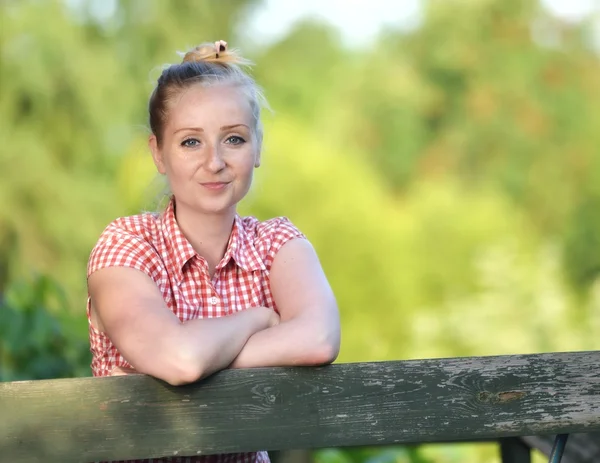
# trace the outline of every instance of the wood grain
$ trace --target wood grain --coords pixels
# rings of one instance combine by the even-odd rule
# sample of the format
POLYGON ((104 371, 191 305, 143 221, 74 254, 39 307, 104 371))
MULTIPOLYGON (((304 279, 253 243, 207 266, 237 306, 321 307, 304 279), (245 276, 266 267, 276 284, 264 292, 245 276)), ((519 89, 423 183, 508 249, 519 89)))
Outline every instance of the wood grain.
POLYGON ((573 353, 340 364, 317 368, 269 368, 223 371, 198 383, 181 387, 172 387, 156 379, 139 375, 126 377, 70 379, 0 383, 0 461, 21 462, 48 461, 77 462, 169 456, 200 455, 246 451, 479 440, 505 437, 600 431, 600 352, 573 353))

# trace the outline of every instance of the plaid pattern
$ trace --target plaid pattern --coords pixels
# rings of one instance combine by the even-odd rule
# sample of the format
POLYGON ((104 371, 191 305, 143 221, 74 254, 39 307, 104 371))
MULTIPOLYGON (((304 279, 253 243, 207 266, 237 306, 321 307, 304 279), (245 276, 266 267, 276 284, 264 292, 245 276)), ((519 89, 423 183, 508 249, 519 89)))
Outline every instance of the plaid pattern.
MULTIPOLYGON (((269 285, 269 272, 276 253, 289 239, 305 237, 287 218, 282 217, 260 222, 256 218, 236 216, 225 255, 216 268, 214 276, 210 278, 206 261, 196 253, 179 228, 176 221, 173 200, 162 214, 147 213, 118 219, 107 226, 91 253, 88 265, 88 276, 102 268, 116 266, 135 268, 147 274, 158 286, 167 305, 181 321, 199 318, 221 317, 255 306, 264 306, 276 309, 269 285)), ((107 337, 92 325, 90 317, 90 299, 88 294, 87 306, 90 346, 92 354, 92 371, 94 376, 109 376, 114 366, 131 367, 107 337)), ((147 463, 158 462, 181 463, 269 463, 267 452, 194 457, 174 457, 136 461, 147 463)))

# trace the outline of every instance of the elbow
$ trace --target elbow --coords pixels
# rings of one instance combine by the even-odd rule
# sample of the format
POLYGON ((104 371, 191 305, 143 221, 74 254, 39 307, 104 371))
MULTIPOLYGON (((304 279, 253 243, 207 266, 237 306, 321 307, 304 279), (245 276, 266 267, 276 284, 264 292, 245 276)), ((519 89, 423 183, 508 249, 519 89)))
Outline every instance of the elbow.
POLYGON ((339 354, 339 347, 340 349, 339 343, 326 343, 324 347, 321 349, 319 361, 319 365, 325 365, 333 363, 337 358, 339 354))
POLYGON ((203 366, 203 362, 198 358, 185 352, 181 351, 173 354, 170 358, 171 359, 168 372, 162 379, 172 386, 181 386, 199 381, 207 375, 206 370, 203 366))
POLYGON ((305 363, 308 365, 319 366, 331 364, 337 359, 340 349, 339 337, 336 336, 335 339, 325 339, 314 344, 312 349, 309 350, 310 356, 305 363))
POLYGON ((339 323, 324 325, 321 330, 313 330, 313 336, 308 337, 310 345, 305 348, 307 355, 303 363, 310 366, 319 366, 331 364, 336 360, 340 352, 341 334, 339 323))
POLYGON ((338 318, 337 323, 331 326, 324 332, 320 338, 320 342, 317 342, 316 345, 321 346, 317 350, 319 364, 322 365, 332 364, 337 358, 340 352, 341 336, 341 332, 338 318))
POLYGON ((204 371, 200 368, 192 365, 184 364, 180 364, 173 367, 169 373, 162 378, 162 379, 172 386, 181 386, 199 381, 205 376, 204 371))
POLYGON ((192 372, 188 370, 182 370, 180 371, 174 371, 169 374, 164 376, 162 379, 170 385, 173 386, 181 386, 193 383, 201 379, 203 375, 192 372))

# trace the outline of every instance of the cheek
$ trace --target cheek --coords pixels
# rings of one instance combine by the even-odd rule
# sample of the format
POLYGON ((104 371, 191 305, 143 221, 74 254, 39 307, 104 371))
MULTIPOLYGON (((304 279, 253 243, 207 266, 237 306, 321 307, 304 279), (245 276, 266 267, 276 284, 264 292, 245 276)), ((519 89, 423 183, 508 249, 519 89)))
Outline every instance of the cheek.
POLYGON ((184 153, 174 153, 174 155, 170 156, 166 164, 167 174, 173 177, 179 178, 188 176, 196 171, 198 168, 200 161, 199 157, 184 153))
POLYGON ((227 154, 228 158, 226 161, 229 165, 232 170, 235 171, 238 176, 245 176, 252 172, 256 159, 255 153, 256 153, 255 149, 249 145, 246 149, 235 152, 231 152, 227 154))
POLYGON ((248 157, 249 167, 250 169, 254 169, 260 161, 260 147, 256 142, 252 144, 252 149, 248 157))
POLYGON ((253 174, 255 167, 256 158, 253 156, 248 156, 248 157, 245 161, 242 168, 243 175, 250 180, 252 179, 253 174))

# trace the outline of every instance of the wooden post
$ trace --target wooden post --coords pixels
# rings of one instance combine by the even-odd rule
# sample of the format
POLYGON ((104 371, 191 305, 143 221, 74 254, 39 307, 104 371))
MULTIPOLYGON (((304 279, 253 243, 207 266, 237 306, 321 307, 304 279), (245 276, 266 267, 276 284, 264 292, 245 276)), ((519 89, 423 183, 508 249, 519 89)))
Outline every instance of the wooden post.
POLYGON ((502 463, 531 463, 531 450, 520 438, 506 438, 500 440, 500 450, 502 463))
POLYGON ((269 456, 272 463, 313 463, 312 452, 309 450, 283 450, 277 451, 269 452, 269 456))

